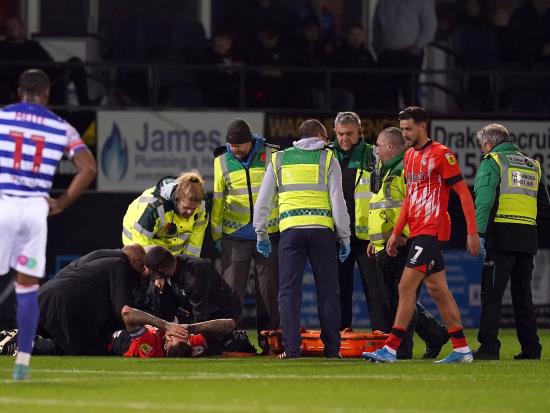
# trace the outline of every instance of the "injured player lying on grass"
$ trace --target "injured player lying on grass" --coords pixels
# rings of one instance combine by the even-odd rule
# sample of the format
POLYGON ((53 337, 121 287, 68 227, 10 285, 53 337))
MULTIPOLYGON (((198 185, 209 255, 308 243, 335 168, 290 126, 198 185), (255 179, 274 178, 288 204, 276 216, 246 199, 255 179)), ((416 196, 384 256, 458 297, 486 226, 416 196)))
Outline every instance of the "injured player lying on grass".
POLYGON ((255 348, 251 345, 247 348, 234 348, 239 332, 234 331, 235 323, 234 319, 219 319, 190 324, 180 324, 166 321, 147 313, 125 305, 122 310, 122 317, 127 329, 118 331, 113 334, 109 349, 112 354, 130 357, 150 358, 155 357, 195 357, 221 354, 224 351, 239 351, 255 353, 255 348))
MULTIPOLYGON (((107 354, 144 358, 165 357, 193 357, 223 355, 230 356, 251 356, 256 355, 256 349, 250 342, 245 330, 235 330, 236 322, 232 319, 218 319, 190 324, 180 324, 166 321, 150 314, 133 308, 129 306, 124 306, 121 312, 126 329, 117 331, 113 333, 107 346, 107 354)), ((18 330, 0 331, 0 355, 15 355, 17 351, 16 340, 18 330)), ((41 348, 52 347, 51 340, 37 335, 34 340, 34 345, 38 343, 41 348)), ((52 355, 58 353, 52 352, 41 352, 40 355, 52 355)))

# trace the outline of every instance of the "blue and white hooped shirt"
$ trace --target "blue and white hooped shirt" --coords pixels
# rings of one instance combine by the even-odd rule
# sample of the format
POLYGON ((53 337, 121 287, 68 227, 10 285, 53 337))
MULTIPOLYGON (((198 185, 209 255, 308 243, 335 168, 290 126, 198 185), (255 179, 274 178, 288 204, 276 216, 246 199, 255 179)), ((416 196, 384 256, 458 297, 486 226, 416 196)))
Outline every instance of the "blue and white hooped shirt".
POLYGON ((40 196, 47 196, 51 188, 54 175, 58 164, 64 154, 70 159, 79 151, 87 148, 76 129, 60 117, 39 104, 27 103, 18 103, 6 107, 0 110, 0 194, 25 197, 40 196))

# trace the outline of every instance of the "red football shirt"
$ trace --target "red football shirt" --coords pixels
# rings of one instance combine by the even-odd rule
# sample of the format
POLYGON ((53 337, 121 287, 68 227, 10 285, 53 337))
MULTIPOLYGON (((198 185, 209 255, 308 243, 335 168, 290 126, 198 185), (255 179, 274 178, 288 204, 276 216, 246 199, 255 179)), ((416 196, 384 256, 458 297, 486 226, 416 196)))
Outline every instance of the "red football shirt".
POLYGON ((451 186, 463 179, 456 157, 446 146, 431 140, 420 149, 411 148, 407 150, 404 156, 404 169, 407 187, 408 221, 410 229, 410 237, 421 235, 428 235, 437 236, 440 241, 447 241, 450 236, 450 217, 448 213, 448 203, 451 186))
MULTIPOLYGON (((124 354, 125 357, 138 357, 143 358, 166 357, 166 352, 164 348, 164 333, 158 329, 147 324, 143 329, 139 330, 136 334, 133 334, 128 350, 124 354)), ((192 357, 197 357, 207 355, 206 339, 200 334, 194 334, 189 336, 189 343, 192 349, 192 357)))

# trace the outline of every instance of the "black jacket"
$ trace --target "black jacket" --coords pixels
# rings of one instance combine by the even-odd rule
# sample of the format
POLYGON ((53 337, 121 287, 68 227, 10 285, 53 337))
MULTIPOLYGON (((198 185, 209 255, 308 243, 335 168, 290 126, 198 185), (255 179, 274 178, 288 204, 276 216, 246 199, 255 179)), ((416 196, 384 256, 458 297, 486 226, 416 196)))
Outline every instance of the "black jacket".
POLYGON ((175 275, 165 284, 162 293, 157 289, 153 288, 151 284, 147 294, 148 304, 151 312, 166 320, 173 320, 176 315, 179 322, 198 322, 220 318, 231 318, 237 321, 240 317, 242 303, 237 296, 225 282, 209 261, 181 254, 177 256, 177 264, 175 275))
POLYGON ((119 249, 105 249, 92 252, 74 261, 58 272, 55 278, 42 285, 39 291, 40 325, 67 354, 89 354, 94 352, 94 337, 111 333, 123 327, 121 312, 123 305, 136 306, 134 293, 139 289, 140 277, 139 273, 133 269, 126 255, 119 249))

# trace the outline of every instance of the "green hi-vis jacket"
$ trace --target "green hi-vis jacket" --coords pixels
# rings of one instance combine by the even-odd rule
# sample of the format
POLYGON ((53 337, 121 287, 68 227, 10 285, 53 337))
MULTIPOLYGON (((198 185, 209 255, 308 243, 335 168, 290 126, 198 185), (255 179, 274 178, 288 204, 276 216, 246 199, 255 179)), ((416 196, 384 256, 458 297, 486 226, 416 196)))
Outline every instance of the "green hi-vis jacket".
POLYGON ((538 205, 542 202, 548 205, 548 196, 539 162, 521 154, 512 142, 503 142, 493 148, 491 152, 484 156, 476 176, 474 185, 476 216, 478 230, 481 236, 486 238, 486 248, 495 250, 536 253, 537 247, 537 232, 536 228, 538 212, 538 205))
MULTIPOLYGON (((350 157, 347 168, 356 169, 354 187, 354 212, 355 219, 353 231, 358 239, 365 240, 369 240, 369 204, 372 196, 371 185, 372 173, 374 169, 374 165, 373 146, 365 142, 364 139, 360 139, 359 144, 353 148, 351 154, 347 154, 340 148, 338 140, 328 146, 333 152, 343 169, 344 157, 350 157)), ((345 171, 342 169, 342 176, 345 177, 345 171)), ((348 211, 350 207, 348 204, 348 211)))
POLYGON ((136 243, 143 246, 152 245, 164 246, 174 254, 185 254, 193 256, 200 256, 205 231, 207 224, 207 215, 204 201, 198 206, 191 218, 186 218, 178 214, 175 197, 176 179, 170 177, 161 179, 157 185, 146 190, 130 204, 123 219, 122 239, 123 245, 127 245, 136 243))

